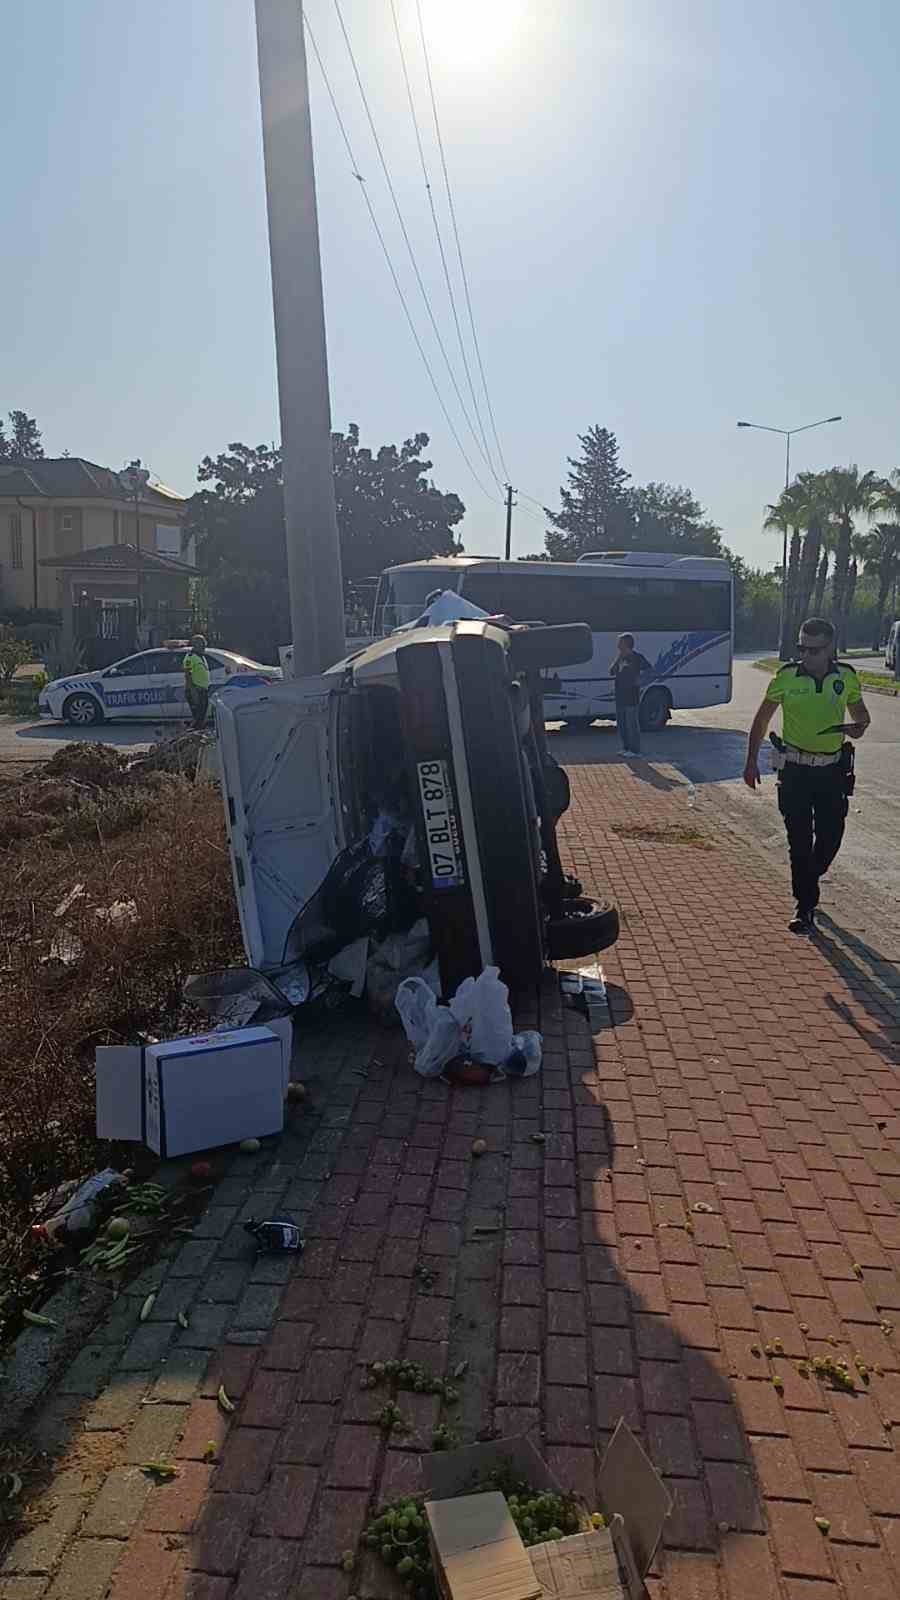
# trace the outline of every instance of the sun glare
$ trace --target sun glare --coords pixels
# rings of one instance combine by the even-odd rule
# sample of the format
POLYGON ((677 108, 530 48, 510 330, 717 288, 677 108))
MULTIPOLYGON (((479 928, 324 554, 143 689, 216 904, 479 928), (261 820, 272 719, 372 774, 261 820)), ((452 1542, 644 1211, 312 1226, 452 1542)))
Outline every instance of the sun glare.
POLYGON ((533 0, 426 0, 423 11, 429 42, 436 55, 447 65, 473 64, 486 59, 494 60, 504 48, 515 43, 518 32, 526 23, 529 12, 533 10, 533 0))

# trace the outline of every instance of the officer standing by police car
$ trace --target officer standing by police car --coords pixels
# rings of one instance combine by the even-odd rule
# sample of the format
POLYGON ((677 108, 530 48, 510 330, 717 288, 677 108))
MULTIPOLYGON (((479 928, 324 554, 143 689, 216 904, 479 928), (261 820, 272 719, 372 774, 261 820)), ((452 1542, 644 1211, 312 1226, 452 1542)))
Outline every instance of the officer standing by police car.
POLYGON ((854 749, 847 741, 860 738, 871 723, 855 669, 835 659, 835 632, 830 621, 813 617, 801 625, 797 660, 784 664, 771 680, 750 730, 744 781, 753 790, 760 784, 757 754, 777 708, 782 710, 784 736, 770 735, 774 750, 771 764, 778 773, 778 803, 787 833, 796 912, 789 924, 791 931, 811 936, 815 931, 815 913, 819 900, 819 882, 839 852, 854 781, 854 749))

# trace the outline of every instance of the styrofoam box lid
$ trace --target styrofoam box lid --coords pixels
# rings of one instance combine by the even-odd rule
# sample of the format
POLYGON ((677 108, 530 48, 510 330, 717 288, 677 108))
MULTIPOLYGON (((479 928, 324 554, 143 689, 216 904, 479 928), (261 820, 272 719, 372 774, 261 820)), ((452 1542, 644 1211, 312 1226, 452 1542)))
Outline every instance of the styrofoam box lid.
POLYGON ((220 1032, 212 1032, 165 1041, 161 1041, 147 1047, 146 1054, 147 1058, 158 1061, 201 1051, 212 1051, 248 1047, 262 1043, 270 1045, 276 1043, 281 1050, 281 1044, 268 1027, 260 1026, 220 1032))

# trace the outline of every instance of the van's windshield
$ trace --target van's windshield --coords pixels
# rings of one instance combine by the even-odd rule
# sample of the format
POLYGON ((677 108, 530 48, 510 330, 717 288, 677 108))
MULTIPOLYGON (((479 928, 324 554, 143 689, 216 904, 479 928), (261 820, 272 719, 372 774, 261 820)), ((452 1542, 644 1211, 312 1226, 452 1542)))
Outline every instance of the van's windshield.
POLYGON ((452 568, 429 567, 398 569, 384 572, 379 580, 374 619, 374 634, 376 638, 388 635, 396 628, 416 620, 425 610, 427 600, 434 592, 457 588, 459 575, 452 568))

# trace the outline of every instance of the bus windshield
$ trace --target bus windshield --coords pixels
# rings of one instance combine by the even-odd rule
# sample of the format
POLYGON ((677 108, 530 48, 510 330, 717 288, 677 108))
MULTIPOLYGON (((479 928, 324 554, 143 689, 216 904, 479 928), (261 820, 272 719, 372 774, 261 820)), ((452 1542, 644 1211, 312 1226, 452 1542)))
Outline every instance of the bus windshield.
POLYGON ((374 637, 384 637, 396 628, 414 621, 426 610, 426 602, 433 593, 457 588, 459 574, 452 568, 429 567, 397 569, 382 573, 377 593, 374 622, 374 637))

